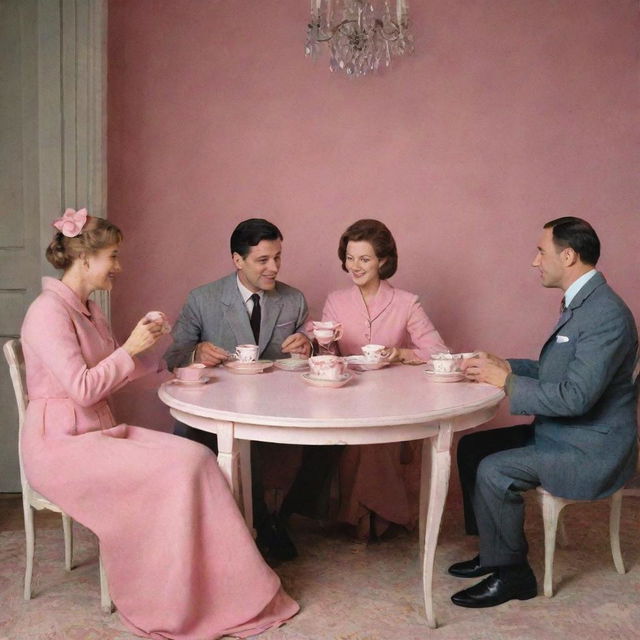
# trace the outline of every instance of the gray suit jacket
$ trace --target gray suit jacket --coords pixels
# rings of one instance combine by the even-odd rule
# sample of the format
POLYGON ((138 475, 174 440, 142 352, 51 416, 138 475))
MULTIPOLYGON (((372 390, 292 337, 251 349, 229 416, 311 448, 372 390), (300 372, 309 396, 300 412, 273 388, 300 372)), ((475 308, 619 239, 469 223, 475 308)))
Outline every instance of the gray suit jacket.
POLYGON ((553 494, 570 499, 595 499, 609 495, 624 485, 635 470, 637 451, 637 389, 631 380, 639 341, 633 316, 624 302, 607 284, 602 274, 596 273, 580 290, 560 318, 552 334, 543 347, 538 361, 526 360, 509 360, 513 372, 508 381, 508 391, 511 409, 513 414, 534 415, 536 468, 539 472, 542 486, 553 494))
MULTIPOLYGON (((164 355, 170 369, 188 364, 193 350, 199 342, 208 341, 232 353, 238 344, 255 344, 247 310, 237 286, 236 272, 225 277, 191 291, 172 332, 174 342, 164 355)), ((265 292, 261 306, 260 356, 269 359, 285 357, 280 348, 282 343, 288 336, 301 330, 307 318, 308 310, 304 296, 300 291, 278 281, 274 290, 265 292)))

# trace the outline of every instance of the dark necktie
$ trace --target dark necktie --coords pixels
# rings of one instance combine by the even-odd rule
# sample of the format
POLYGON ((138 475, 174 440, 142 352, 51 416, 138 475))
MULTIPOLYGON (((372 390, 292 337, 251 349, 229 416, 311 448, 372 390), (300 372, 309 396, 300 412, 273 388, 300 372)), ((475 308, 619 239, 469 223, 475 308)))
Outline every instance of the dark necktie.
POLYGON ((250 318, 250 324, 254 336, 256 346, 259 344, 259 340, 261 317, 260 298, 258 294, 254 292, 250 298, 253 302, 253 307, 250 318))

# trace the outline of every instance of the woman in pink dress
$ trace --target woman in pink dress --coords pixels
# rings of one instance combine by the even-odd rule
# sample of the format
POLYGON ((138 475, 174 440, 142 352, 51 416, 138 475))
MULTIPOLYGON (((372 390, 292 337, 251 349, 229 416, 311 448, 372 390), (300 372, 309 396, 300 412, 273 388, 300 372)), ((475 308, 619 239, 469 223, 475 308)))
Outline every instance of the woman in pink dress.
MULTIPOLYGON (((324 305, 322 320, 342 323, 342 334, 335 348, 341 356, 361 354, 361 347, 367 344, 383 344, 392 361, 411 364, 425 361, 434 353, 448 351, 442 339, 424 311, 416 295, 393 287, 387 281, 397 270, 397 250, 393 236, 384 224, 376 220, 364 219, 353 223, 343 234, 339 243, 338 253, 343 268, 350 276, 354 286, 330 293, 324 305)), ((417 510, 410 499, 411 469, 418 478, 419 455, 415 443, 394 443, 379 445, 346 446, 340 459, 340 504, 338 519, 354 527, 358 538, 381 535, 391 523, 411 528, 416 522, 417 510)))
POLYGON ((111 596, 125 624, 134 634, 155 639, 208 640, 227 635, 247 637, 284 622, 298 611, 298 606, 282 589, 279 578, 263 561, 230 493, 213 454, 200 444, 176 436, 126 424, 117 424, 109 405, 110 394, 131 380, 157 369, 159 358, 140 356, 154 345, 167 326, 161 313, 141 319, 125 343, 119 348, 100 309, 88 296, 95 290, 111 290, 113 278, 121 271, 118 255, 122 234, 110 222, 70 209, 54 224, 59 230, 47 251, 48 261, 64 271, 61 279, 43 278, 43 292, 28 309, 22 331, 29 400, 21 445, 27 478, 31 485, 98 536, 111 596))

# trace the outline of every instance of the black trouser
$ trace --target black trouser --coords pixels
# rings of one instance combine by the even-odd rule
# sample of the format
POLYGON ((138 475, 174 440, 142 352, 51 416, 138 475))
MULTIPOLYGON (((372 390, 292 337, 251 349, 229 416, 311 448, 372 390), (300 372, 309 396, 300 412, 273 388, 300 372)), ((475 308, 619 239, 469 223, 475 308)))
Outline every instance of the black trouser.
POLYGON ((336 467, 344 445, 303 445, 301 465, 292 485, 284 499, 279 514, 284 518, 288 518, 291 514, 296 513, 313 518, 324 517, 328 512, 328 500, 331 477, 333 472, 336 467))
POLYGON ((473 505, 478 467, 481 461, 489 455, 497 452, 525 446, 533 440, 534 428, 532 424, 477 432, 466 435, 460 440, 457 451, 457 462, 463 498, 465 530, 468 535, 478 535, 478 527, 473 505))
MULTIPOLYGON (((295 513, 315 518, 320 510, 318 503, 337 463, 342 446, 320 446, 304 445, 303 449, 302 462, 291 487, 284 499, 279 513, 285 518, 295 513)), ((270 515, 265 501, 263 479, 263 453, 261 443, 251 441, 251 466, 253 517, 254 527, 258 530, 270 515)), ((174 429, 174 433, 205 445, 218 454, 217 435, 176 422, 174 429)))

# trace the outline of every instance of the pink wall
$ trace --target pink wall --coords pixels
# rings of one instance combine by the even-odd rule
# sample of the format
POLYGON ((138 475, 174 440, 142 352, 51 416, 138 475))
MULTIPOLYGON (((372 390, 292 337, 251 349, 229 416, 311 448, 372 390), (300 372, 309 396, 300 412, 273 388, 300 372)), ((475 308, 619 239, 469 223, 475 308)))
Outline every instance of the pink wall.
MULTIPOLYGON (((485 348, 504 355, 534 356, 554 322, 560 293, 542 289, 531 263, 539 230, 546 220, 565 214, 581 215, 594 223, 603 243, 602 270, 640 318, 638 257, 640 251, 638 85, 640 29, 637 0, 563 0, 422 0, 411 3, 417 53, 380 76, 352 79, 330 74, 326 57, 314 66, 302 53, 309 3, 304 0, 205 2, 198 0, 109 0, 109 216, 125 230, 124 269, 113 297, 113 322, 121 338, 148 309, 162 309, 175 318, 189 289, 231 271, 227 237, 237 222, 251 216, 264 216, 279 225, 285 237, 281 279, 304 290, 313 311, 319 313, 327 290, 348 285, 336 256, 337 241, 345 226, 361 217, 377 217, 389 225, 400 247, 400 271, 391 282, 420 294, 427 311, 453 350, 485 348)), ((125 399, 126 418, 138 415, 125 399)), ((151 421, 163 421, 158 405, 151 421)))

